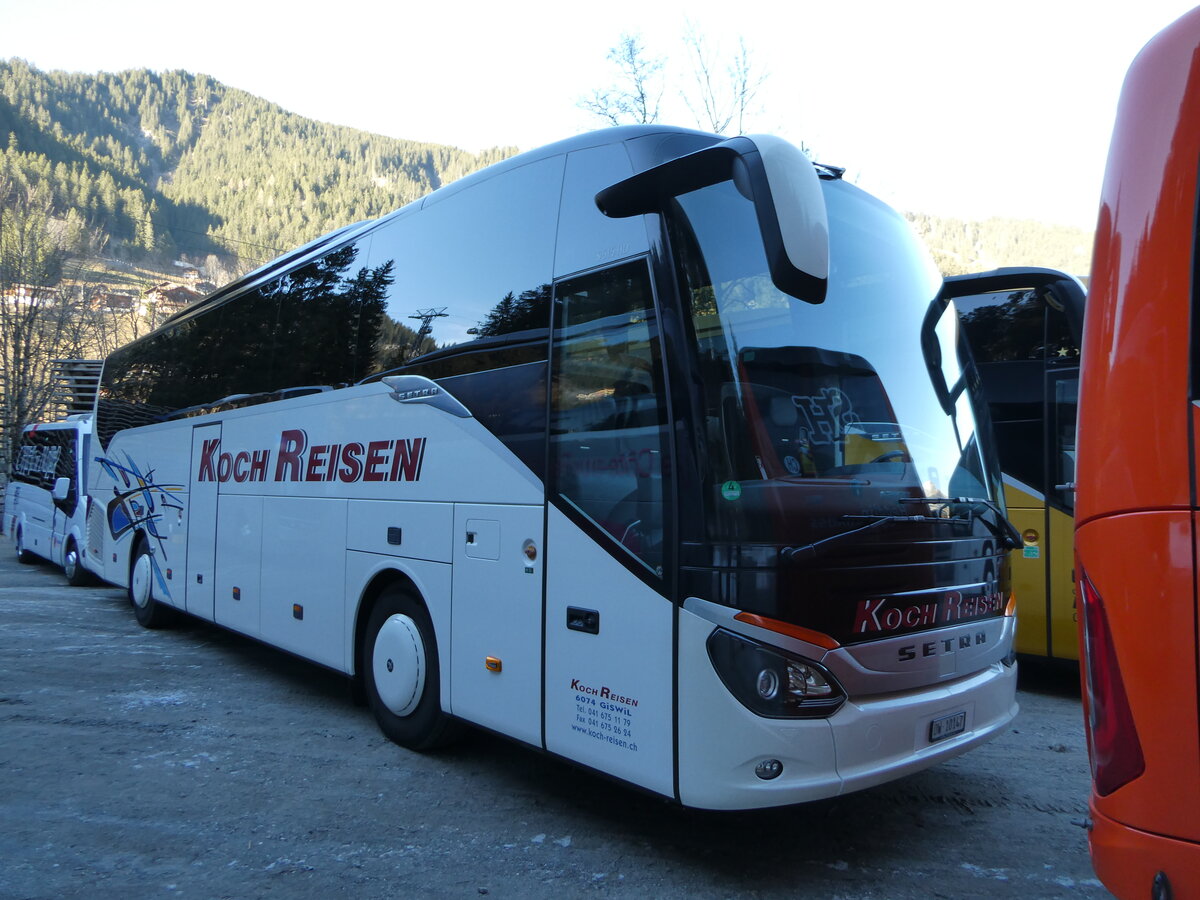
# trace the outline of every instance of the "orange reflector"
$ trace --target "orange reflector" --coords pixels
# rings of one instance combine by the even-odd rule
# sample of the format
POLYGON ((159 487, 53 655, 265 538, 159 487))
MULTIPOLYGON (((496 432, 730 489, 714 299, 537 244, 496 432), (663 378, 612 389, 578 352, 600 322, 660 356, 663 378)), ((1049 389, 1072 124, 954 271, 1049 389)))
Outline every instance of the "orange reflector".
POLYGON ((1016 615, 1016 608, 1017 604, 1015 594, 1016 593, 1010 594, 1010 598, 1005 611, 1005 616, 1010 617, 1016 615))
POLYGON ((502 668, 502 661, 498 658, 490 656, 485 658, 485 666, 489 671, 496 672, 501 672, 502 668))
POLYGON ((734 617, 738 621, 756 626, 830 650, 836 649, 841 646, 839 642, 828 635, 792 624, 745 612, 741 612, 734 617))

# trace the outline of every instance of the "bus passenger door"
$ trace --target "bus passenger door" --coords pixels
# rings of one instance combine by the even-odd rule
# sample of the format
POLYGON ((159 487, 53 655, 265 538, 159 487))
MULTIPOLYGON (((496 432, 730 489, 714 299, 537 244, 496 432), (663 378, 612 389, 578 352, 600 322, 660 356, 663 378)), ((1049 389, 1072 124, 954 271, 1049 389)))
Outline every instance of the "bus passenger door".
POLYGON ((641 259, 556 284, 548 475, 545 703, 546 749, 668 796, 674 796, 673 705, 673 604, 664 596, 663 573, 667 565, 665 461, 668 447, 664 381, 656 316, 647 263, 641 259))
POLYGON ((1079 660, 1076 587, 1074 581, 1074 526, 1075 440, 1079 382, 1078 367, 1067 370, 1047 373, 1047 439, 1049 443, 1047 465, 1046 531, 1050 549, 1049 571, 1047 581, 1049 596, 1048 608, 1051 655, 1058 658, 1079 660))
POLYGON ((542 608, 542 561, 543 509, 539 506, 455 504, 451 647, 451 708, 456 715, 541 748, 542 608))
POLYGON ((187 516, 185 606, 187 613, 212 621, 214 617, 215 556, 218 492, 218 482, 215 477, 200 480, 206 443, 211 451, 214 440, 219 448, 222 426, 218 423, 193 428, 187 516))

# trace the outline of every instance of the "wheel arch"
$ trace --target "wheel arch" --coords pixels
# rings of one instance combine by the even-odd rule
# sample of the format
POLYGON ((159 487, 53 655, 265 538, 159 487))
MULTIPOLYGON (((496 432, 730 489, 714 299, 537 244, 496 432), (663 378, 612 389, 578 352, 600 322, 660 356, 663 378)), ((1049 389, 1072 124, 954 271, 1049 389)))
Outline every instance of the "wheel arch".
POLYGON ((415 599, 425 607, 426 612, 430 612, 427 602, 422 592, 412 577, 401 569, 389 567, 374 574, 362 592, 355 617, 352 644, 351 675, 356 681, 361 679, 363 670, 362 647, 367 627, 373 610, 379 598, 388 587, 398 584, 411 592, 415 599))
POLYGON ((149 539, 144 529, 139 528, 134 531, 130 538, 129 549, 128 555, 125 561, 124 569, 125 577, 125 587, 129 587, 132 577, 132 569, 136 561, 139 550, 143 543, 148 543, 149 539))

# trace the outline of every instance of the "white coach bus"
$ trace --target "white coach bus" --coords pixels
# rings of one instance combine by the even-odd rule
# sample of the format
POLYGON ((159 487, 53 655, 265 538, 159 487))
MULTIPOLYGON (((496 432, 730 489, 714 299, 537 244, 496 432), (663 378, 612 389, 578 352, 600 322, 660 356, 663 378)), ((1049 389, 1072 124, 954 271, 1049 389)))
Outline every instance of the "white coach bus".
POLYGON ((445 742, 458 721, 472 723, 696 807, 732 809, 787 804, 863 788, 933 765, 994 735, 1015 715, 1014 625, 998 470, 975 405, 976 380, 940 279, 899 215, 779 139, 718 136, 645 125, 595 132, 512 158, 450 185, 385 217, 339 230, 252 273, 107 358, 99 397, 88 553, 109 581, 127 587, 139 622, 153 628, 181 609, 358 679, 385 734, 419 750, 445 742))
POLYGON ((6 487, 3 521, 5 532, 12 538, 19 562, 29 563, 40 557, 61 566, 70 584, 76 586, 87 584, 92 579, 82 563, 87 504, 85 474, 92 432, 92 416, 72 415, 61 421, 25 426, 13 462, 10 481, 6 487))

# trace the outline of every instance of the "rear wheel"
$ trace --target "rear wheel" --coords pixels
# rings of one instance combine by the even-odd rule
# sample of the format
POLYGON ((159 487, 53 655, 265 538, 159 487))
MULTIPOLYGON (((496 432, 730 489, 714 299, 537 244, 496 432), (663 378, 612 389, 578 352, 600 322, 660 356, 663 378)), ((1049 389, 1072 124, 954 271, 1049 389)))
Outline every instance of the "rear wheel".
POLYGON ((145 628, 154 629, 161 628, 169 624, 170 610, 153 598, 153 562, 150 546, 143 540, 138 543, 130 570, 128 596, 138 622, 145 628))
POLYGON ((36 561, 36 555, 25 548, 24 541, 23 530, 18 528, 16 532, 14 540, 18 563, 31 564, 36 561))
POLYGON ((457 729, 453 720, 441 710, 438 653, 430 618, 423 604, 409 591, 398 584, 385 589, 371 613, 361 647, 362 677, 367 701, 382 731, 394 742, 413 750, 426 750, 445 745, 455 736, 457 729))

